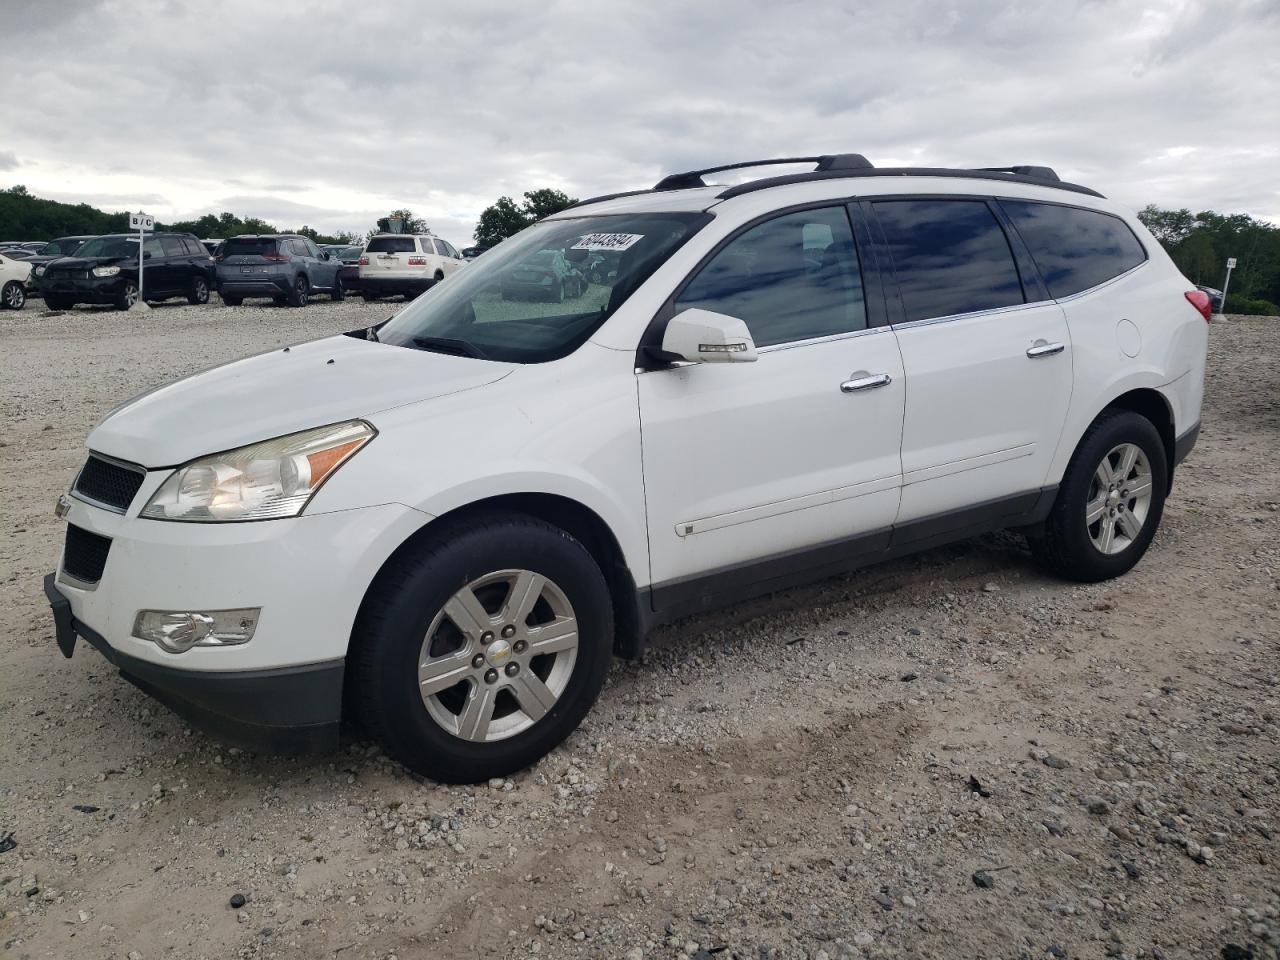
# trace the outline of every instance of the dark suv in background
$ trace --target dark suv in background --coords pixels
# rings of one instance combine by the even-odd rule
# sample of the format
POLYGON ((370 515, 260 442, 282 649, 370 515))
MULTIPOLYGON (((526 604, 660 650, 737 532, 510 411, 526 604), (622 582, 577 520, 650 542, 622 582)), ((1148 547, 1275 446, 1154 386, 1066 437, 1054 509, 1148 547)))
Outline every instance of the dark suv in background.
POLYGON ((58 238, 45 244, 40 253, 29 258, 32 268, 31 274, 27 282, 28 291, 34 294, 39 294, 40 279, 48 265, 58 259, 74 255, 82 245, 90 239, 94 239, 94 235, 81 235, 58 238))
MULTIPOLYGON (((139 300, 138 237, 132 233, 92 238, 79 247, 74 256, 61 258, 47 264, 39 281, 46 305, 52 309, 66 309, 80 303, 113 305, 118 309, 127 310, 139 300)), ((185 296, 191 304, 207 304, 214 278, 214 262, 197 238, 190 234, 158 233, 147 237, 143 246, 144 267, 141 296, 148 302, 185 296)))
POLYGON ((331 259, 342 262, 339 273, 346 291, 357 291, 359 287, 359 261, 364 252, 364 247, 360 245, 331 244, 322 246, 321 250, 329 254, 331 259))
POLYGON ((217 286, 219 294, 226 305, 239 306, 246 297, 271 297, 275 303, 303 306, 312 294, 328 292, 334 301, 344 300, 345 290, 340 273, 342 262, 321 251, 309 238, 297 235, 245 235, 228 239, 223 245, 217 260, 217 286))

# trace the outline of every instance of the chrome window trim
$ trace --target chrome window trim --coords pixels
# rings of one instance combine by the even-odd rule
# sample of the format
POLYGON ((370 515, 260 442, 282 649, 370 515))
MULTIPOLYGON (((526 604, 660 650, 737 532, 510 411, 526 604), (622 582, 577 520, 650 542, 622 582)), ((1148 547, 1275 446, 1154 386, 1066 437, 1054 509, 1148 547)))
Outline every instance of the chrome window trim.
POLYGON ((866 327, 862 329, 824 336, 785 342, 757 348, 757 354, 773 353, 800 347, 823 343, 840 341, 860 337, 866 335, 888 332, 892 327, 886 326, 866 327))
POLYGON ((889 329, 900 330, 951 322, 957 320, 989 316, 995 316, 1007 313, 1011 313, 1055 303, 1053 299, 1044 299, 1001 307, 931 318, 902 322, 890 325, 889 329))
POLYGON ((1073 301, 1119 281, 1138 271, 1150 264, 1149 258, 1120 274, 1093 286, 1056 300, 1060 304, 1069 303, 1073 301))

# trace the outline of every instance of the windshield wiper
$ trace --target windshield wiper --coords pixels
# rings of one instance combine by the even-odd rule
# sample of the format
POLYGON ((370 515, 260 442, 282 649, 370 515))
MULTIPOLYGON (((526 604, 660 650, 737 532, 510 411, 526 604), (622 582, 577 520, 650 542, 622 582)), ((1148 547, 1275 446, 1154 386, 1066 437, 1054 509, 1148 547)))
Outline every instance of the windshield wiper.
POLYGON ((412 338, 412 343, 418 348, 438 352, 471 357, 477 359, 488 359, 487 355, 476 345, 466 340, 461 339, 429 336, 419 336, 412 338))

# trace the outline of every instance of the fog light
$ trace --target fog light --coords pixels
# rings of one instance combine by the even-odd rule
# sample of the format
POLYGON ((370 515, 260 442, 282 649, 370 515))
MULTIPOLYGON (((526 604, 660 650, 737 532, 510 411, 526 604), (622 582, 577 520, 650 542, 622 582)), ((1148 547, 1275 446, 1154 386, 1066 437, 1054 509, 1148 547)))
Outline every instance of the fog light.
POLYGON ((228 646, 246 643, 253 637, 261 608, 238 609, 199 612, 142 610, 138 613, 134 623, 133 637, 154 642, 170 653, 183 653, 195 646, 228 646))

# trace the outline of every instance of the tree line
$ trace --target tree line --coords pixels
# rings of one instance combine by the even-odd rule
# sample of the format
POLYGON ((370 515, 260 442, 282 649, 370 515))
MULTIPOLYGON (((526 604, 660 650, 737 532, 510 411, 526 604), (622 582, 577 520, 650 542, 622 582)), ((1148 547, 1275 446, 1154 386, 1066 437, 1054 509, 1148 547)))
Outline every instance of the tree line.
POLYGON ((1225 309, 1227 313, 1280 316, 1280 227, 1243 214, 1226 215, 1211 211, 1167 210, 1149 204, 1138 214, 1141 220, 1164 247, 1184 275, 1193 282, 1219 289, 1223 286, 1227 258, 1235 256, 1238 266, 1232 271, 1225 309))

